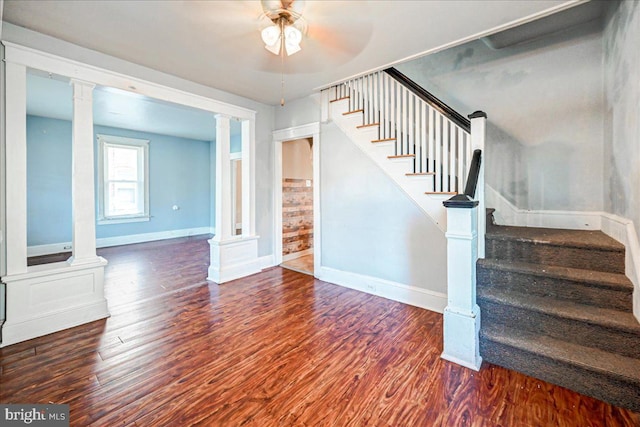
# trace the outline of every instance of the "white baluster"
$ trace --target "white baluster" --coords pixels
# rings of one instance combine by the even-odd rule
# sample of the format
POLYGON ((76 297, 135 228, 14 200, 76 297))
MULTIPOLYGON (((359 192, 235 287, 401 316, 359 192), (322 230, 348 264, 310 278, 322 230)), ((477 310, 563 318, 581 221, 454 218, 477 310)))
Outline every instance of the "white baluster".
POLYGON ((425 102, 421 102, 421 123, 420 127, 421 131, 421 145, 422 149, 421 154, 421 172, 428 172, 427 158, 428 160, 428 139, 427 135, 428 129, 428 123, 427 118, 428 110, 428 106, 425 102))
POLYGON ((458 193, 463 193, 465 189, 465 178, 467 174, 464 161, 465 161, 465 154, 464 133, 461 128, 456 126, 457 132, 457 141, 458 145, 457 156, 458 164, 457 169, 458 181, 458 193))
POLYGON ((442 144, 442 121, 440 113, 434 111, 435 119, 435 174, 436 172, 435 179, 434 191, 437 192, 443 191, 442 186, 442 144))

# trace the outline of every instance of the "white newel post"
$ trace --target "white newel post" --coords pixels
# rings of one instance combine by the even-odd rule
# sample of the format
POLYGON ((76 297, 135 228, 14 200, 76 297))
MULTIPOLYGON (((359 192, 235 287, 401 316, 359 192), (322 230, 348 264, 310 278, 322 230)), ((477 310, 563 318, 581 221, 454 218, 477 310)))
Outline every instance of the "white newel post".
POLYGON ((469 201, 470 207, 461 208, 447 207, 447 242, 448 304, 444 312, 444 341, 442 358, 478 371, 482 362, 479 351, 480 310, 476 303, 476 289, 477 231, 478 201, 469 201))
POLYGON ((255 120, 251 119, 243 120, 241 125, 242 153, 242 236, 234 236, 232 232, 234 228, 232 213, 231 175, 230 154, 230 116, 220 114, 216 116, 216 166, 215 189, 215 236, 209 240, 210 248, 210 263, 207 279, 217 283, 222 283, 253 274, 261 271, 258 256, 258 238, 255 234, 255 196, 254 161, 255 120))
POLYGON ((73 265, 96 262, 96 227, 94 177, 93 111, 93 102, 92 95, 95 84, 73 79, 69 82, 73 88, 72 154, 72 255, 68 262, 73 265))
POLYGON ((471 136, 472 150, 481 150, 480 165, 474 194, 460 194, 444 202, 447 212, 447 248, 448 304, 444 312, 444 338, 442 358, 475 370, 479 370, 482 362, 479 350, 479 336, 481 320, 480 309, 476 302, 476 264, 479 257, 484 257, 484 239, 486 223, 486 216, 484 204, 484 149, 486 126, 486 113, 476 112, 469 116, 471 120, 471 136))

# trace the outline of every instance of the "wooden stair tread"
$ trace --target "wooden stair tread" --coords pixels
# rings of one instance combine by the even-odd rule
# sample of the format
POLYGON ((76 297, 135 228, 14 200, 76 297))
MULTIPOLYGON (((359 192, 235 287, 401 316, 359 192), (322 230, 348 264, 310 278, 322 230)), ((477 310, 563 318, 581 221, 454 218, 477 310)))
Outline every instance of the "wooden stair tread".
POLYGON ((331 103, 336 102, 347 99, 350 99, 350 96, 346 96, 344 97, 338 98, 330 101, 331 103))
POLYGON ((456 195, 459 193, 455 192, 425 192, 426 195, 456 195))
POLYGON ((357 109, 359 110, 355 110, 342 113, 344 116, 358 113, 362 113, 365 111, 362 109, 357 109))
POLYGON ((410 158, 415 158, 415 155, 413 154, 404 154, 402 155, 395 155, 387 156, 388 159, 393 159, 410 158))
POLYGON ((370 127, 378 126, 381 124, 377 123, 371 123, 369 124, 365 124, 357 126, 358 130, 359 129, 370 127))
POLYGON ((396 138, 387 138, 385 139, 378 139, 370 141, 373 143, 378 143, 387 142, 396 141, 396 138))
POLYGON ((420 173, 407 173, 404 175, 409 176, 431 176, 436 174, 433 172, 422 172, 420 173))

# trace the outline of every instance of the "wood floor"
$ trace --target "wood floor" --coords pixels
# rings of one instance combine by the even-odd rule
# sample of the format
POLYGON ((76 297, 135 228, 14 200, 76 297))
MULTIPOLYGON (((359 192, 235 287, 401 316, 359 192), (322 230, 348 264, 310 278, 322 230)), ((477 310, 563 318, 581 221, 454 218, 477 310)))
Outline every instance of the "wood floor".
POLYGON ((313 275, 314 273, 314 254, 308 254, 298 258, 292 259, 281 263, 282 267, 286 268, 303 273, 313 275))
POLYGON ((71 426, 84 426, 390 426, 640 426, 638 415, 520 374, 487 364, 477 373, 441 359, 442 315, 315 280, 312 276, 277 267, 245 279, 218 286, 205 282, 209 244, 200 237, 100 250, 110 263, 106 271, 106 286, 112 317, 0 350, 0 403, 68 403, 71 411, 71 426))

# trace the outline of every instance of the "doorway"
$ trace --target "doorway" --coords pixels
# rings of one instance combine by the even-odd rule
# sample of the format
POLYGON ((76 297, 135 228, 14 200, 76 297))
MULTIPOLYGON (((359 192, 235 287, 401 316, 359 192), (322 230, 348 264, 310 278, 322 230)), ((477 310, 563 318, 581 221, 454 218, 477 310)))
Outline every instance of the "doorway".
POLYGON ((282 142, 282 180, 280 184, 282 188, 282 267, 313 275, 314 271, 313 247, 313 137, 282 142))
POLYGON ((306 125, 274 132, 275 148, 275 202, 274 256, 276 265, 317 277, 320 265, 320 224, 319 175, 319 123, 306 125))

